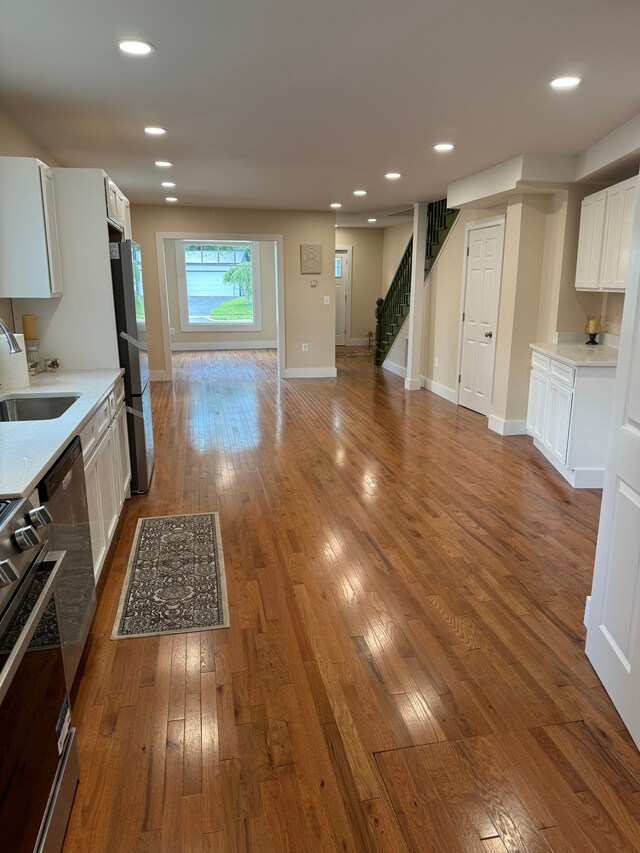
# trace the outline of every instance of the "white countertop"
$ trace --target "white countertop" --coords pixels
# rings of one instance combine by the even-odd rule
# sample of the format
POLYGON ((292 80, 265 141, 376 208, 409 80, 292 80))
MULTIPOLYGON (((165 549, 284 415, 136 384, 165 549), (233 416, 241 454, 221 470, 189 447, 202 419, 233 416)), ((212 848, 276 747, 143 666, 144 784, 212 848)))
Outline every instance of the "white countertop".
POLYGON ((588 346, 584 344, 567 344, 535 343, 530 345, 531 349, 535 351, 577 367, 583 366, 606 367, 616 367, 618 359, 618 348, 600 345, 594 346, 588 346))
POLYGON ((106 396, 118 377, 124 373, 124 369, 102 369, 98 370, 72 370, 41 374, 30 378, 30 388, 1 391, 0 399, 48 394, 59 396, 76 394, 80 397, 59 418, 37 421, 0 422, 0 497, 28 496, 44 474, 55 461, 74 436, 78 435, 90 419, 92 412, 106 396))

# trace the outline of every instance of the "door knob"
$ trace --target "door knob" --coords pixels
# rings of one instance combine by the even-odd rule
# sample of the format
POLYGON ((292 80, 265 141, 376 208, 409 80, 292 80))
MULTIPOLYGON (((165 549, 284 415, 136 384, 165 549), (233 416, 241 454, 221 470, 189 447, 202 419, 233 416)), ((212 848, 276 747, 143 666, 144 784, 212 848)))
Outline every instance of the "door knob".
POLYGON ((489 332, 485 332, 484 335, 487 338, 492 338, 493 333, 490 330, 489 332))

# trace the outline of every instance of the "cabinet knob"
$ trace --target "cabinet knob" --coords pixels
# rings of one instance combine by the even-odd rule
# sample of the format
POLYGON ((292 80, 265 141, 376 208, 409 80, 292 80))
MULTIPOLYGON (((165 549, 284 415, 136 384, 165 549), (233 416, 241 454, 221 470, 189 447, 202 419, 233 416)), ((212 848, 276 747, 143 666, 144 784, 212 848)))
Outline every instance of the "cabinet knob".
POLYGON ((484 333, 485 338, 492 338, 493 334, 491 331, 484 333))

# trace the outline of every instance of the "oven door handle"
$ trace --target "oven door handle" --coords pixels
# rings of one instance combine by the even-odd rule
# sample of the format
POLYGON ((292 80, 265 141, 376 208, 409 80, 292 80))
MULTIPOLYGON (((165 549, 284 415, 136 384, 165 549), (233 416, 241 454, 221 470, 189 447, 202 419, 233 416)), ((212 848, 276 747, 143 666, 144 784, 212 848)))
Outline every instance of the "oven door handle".
POLYGON ((56 587, 66 559, 66 551, 59 551, 55 552, 48 552, 43 561, 48 563, 55 562, 50 574, 15 644, 12 649, 0 674, 0 703, 3 701, 13 678, 25 654, 42 616, 56 587))

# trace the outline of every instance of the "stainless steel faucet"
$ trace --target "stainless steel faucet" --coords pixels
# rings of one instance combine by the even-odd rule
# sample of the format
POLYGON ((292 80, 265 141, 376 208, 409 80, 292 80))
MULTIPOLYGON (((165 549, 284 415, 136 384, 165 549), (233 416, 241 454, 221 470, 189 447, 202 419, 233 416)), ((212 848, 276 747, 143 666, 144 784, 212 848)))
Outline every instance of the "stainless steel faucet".
POLYGON ((14 335, 0 317, 0 330, 5 336, 9 345, 9 351, 12 355, 18 353, 22 351, 14 335))

